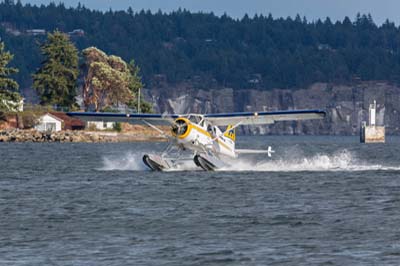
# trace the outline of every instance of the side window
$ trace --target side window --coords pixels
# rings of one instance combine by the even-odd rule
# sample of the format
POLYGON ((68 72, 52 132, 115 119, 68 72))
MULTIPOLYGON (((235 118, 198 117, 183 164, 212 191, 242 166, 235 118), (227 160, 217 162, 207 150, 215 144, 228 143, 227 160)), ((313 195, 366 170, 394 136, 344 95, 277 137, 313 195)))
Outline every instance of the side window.
POLYGON ((212 130, 213 132, 212 127, 213 126, 209 125, 207 127, 207 133, 208 131, 211 135, 212 134, 212 130))

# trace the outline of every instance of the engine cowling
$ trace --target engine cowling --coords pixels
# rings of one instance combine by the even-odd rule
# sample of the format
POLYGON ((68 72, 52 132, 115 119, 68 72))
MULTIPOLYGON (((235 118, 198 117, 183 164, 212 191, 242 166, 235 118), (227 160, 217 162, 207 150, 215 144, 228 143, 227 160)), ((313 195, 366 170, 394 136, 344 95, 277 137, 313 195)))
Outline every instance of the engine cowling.
POLYGON ((172 131, 173 135, 179 137, 179 138, 183 138, 189 134, 191 128, 190 124, 191 125, 190 121, 184 118, 177 118, 172 126, 172 131))

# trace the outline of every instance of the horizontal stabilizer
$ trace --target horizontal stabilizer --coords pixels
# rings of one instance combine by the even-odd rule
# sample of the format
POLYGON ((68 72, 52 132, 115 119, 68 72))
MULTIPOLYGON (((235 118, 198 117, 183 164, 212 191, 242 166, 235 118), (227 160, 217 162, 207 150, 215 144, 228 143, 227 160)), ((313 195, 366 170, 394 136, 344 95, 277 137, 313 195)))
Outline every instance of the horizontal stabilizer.
POLYGON ((269 152, 268 150, 259 150, 243 149, 235 149, 236 153, 241 154, 265 154, 269 152))
POLYGON ((269 158, 270 157, 273 155, 271 154, 275 152, 274 150, 273 152, 271 145, 270 147, 269 145, 268 150, 261 150, 245 149, 237 149, 234 151, 238 154, 267 154, 269 158))

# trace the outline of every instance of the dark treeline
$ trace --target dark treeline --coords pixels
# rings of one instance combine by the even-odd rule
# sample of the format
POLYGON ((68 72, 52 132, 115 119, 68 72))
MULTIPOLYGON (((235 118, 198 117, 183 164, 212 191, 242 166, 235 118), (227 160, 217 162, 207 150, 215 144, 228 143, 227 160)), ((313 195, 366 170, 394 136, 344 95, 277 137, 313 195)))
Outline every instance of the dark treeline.
POLYGON ((226 15, 220 17, 213 14, 197 13, 181 10, 167 14, 159 12, 154 14, 148 11, 135 12, 131 9, 124 11, 113 11, 101 12, 88 9, 81 5, 75 8, 67 8, 62 4, 52 4, 39 6, 23 5, 19 2, 8 0, 0 4, 0 34, 7 48, 16 56, 12 64, 21 70, 16 79, 24 86, 30 86, 32 75, 42 60, 37 43, 43 42, 45 36, 30 36, 26 34, 15 36, 6 31, 6 25, 22 31, 32 29, 59 30, 65 32, 69 32, 75 29, 83 29, 86 36, 71 38, 79 49, 95 46, 110 54, 115 54, 127 60, 134 58, 140 67, 144 82, 149 85, 156 74, 164 74, 171 83, 190 80, 206 87, 217 85, 227 86, 235 88, 297 88, 306 86, 314 82, 347 82, 354 79, 371 80, 387 80, 400 83, 400 29, 387 20, 382 26, 377 26, 369 15, 357 15, 353 21, 346 17, 343 21, 333 22, 329 19, 308 22, 304 17, 274 19, 271 15, 267 16, 257 15, 251 18, 245 15, 242 19, 234 19, 226 15))

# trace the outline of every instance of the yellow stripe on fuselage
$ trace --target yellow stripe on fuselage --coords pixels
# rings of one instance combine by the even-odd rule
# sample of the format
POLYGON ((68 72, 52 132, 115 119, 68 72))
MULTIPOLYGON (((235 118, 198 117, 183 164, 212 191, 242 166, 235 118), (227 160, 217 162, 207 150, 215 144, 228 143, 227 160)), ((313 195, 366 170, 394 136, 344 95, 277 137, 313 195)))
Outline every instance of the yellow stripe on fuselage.
POLYGON ((210 133, 200 127, 196 126, 197 125, 192 125, 194 129, 195 129, 200 133, 210 138, 211 138, 211 137, 210 133))

